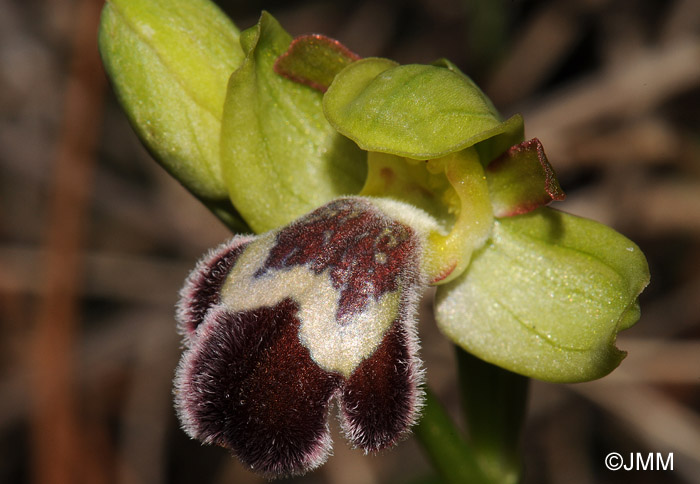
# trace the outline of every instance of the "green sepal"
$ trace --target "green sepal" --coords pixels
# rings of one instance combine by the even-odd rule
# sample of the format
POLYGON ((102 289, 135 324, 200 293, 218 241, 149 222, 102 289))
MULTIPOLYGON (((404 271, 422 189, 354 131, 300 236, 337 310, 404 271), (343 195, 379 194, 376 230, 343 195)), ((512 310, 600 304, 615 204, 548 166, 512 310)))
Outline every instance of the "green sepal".
MULTIPOLYGON (((467 78, 470 83, 476 86, 476 83, 467 75, 455 64, 446 58, 440 58, 431 63, 433 66, 445 68, 465 78, 467 78)), ((483 99, 489 108, 489 110, 495 113, 498 111, 490 99, 484 94, 483 99)))
POLYGON ((617 232, 599 223, 543 207, 528 214, 497 220, 490 240, 473 258, 466 272, 452 282, 436 290, 436 318, 442 331, 465 350, 488 362, 527 376, 554 382, 577 382, 600 378, 614 369, 626 355, 614 346, 617 332, 630 326, 639 319, 638 296, 650 280, 646 258, 635 244, 617 232))
POLYGON ((321 106, 322 93, 281 76, 274 72, 274 61, 289 48, 292 38, 269 13, 263 12, 257 25, 241 33, 241 41, 246 57, 240 68, 230 78, 224 109, 221 143, 223 174, 233 203, 255 232, 261 232, 284 225, 338 196, 357 193, 361 189, 366 173, 366 155, 349 140, 339 135, 326 121, 321 106))
POLYGON ((348 65, 360 59, 358 55, 354 53, 338 41, 319 34, 300 36, 294 39, 288 49, 276 61, 274 67, 276 72, 294 81, 311 87, 324 93, 334 79, 335 75, 348 65))
POLYGON ((324 111, 329 121, 339 132, 353 140, 364 150, 382 152, 417 159, 437 158, 469 147, 492 138, 500 139, 477 149, 485 164, 498 154, 522 139, 522 119, 518 114, 503 123, 490 101, 471 79, 457 70, 433 65, 399 65, 386 59, 368 58, 351 64, 338 74, 324 96, 324 111))
POLYGON ((486 171, 487 182, 495 217, 507 217, 524 214, 543 206, 555 200, 560 201, 565 199, 565 195, 559 184, 553 169, 549 163, 541 143, 536 137, 518 145, 512 147, 488 165, 486 171))
MULTIPOLYGON (((521 114, 515 114, 495 127, 482 133, 483 141, 478 141, 474 145, 484 165, 486 165, 510 147, 519 143, 524 140, 524 121, 521 114)), ((453 63, 447 59, 443 58, 433 61, 432 65, 445 68, 467 79, 470 84, 477 85, 464 73, 453 63)), ((492 112, 498 113, 496 108, 488 97, 484 95, 484 101, 492 112)))
MULTIPOLYGON (((244 58, 238 41, 239 31, 220 9, 209 0, 111 0, 105 4, 102 14, 99 35, 99 47, 104 65, 118 98, 140 139, 158 162, 188 189, 207 204, 219 205, 228 198, 221 174, 219 158, 219 138, 222 112, 228 78, 244 58)), ((230 206, 226 211, 235 219, 236 213, 230 206)))

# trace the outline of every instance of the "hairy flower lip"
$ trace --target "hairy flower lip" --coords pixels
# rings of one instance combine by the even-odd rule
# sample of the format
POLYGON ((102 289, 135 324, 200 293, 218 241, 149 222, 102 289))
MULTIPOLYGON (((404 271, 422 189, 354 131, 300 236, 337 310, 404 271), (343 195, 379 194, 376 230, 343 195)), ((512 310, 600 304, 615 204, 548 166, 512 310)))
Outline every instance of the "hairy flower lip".
POLYGON ((303 352, 295 335, 294 320, 290 312, 296 304, 286 299, 276 307, 263 307, 248 313, 253 319, 246 319, 244 314, 234 314, 221 306, 212 307, 202 328, 200 337, 192 348, 184 354, 176 375, 176 407, 184 429, 189 435, 206 443, 228 448, 253 470, 269 477, 299 475, 324 463, 331 449, 331 441, 326 422, 330 401, 334 396, 340 377, 322 371, 303 352), (268 342, 271 338, 284 344, 272 345, 267 354, 269 364, 261 366, 251 353, 256 344, 268 342), (255 325, 255 318, 273 315, 278 317, 276 325, 255 325), (304 410, 283 412, 285 406, 304 410), (292 362, 287 360, 293 355, 298 356, 292 362), (286 361, 295 366, 282 365, 286 361))
POLYGON ((422 402, 421 384, 424 378, 415 326, 418 299, 427 282, 419 267, 424 240, 412 227, 388 214, 398 204, 355 197, 335 200, 282 229, 252 237, 238 236, 208 254, 197 266, 184 287, 177 312, 186 347, 175 377, 176 409, 186 432, 192 437, 228 448, 251 468, 269 477, 301 474, 323 463, 331 451, 327 421, 331 399, 337 398, 342 431, 353 445, 372 453, 392 445, 405 436, 417 418, 422 402), (349 360, 338 360, 338 355, 348 355, 349 360))
POLYGON ((187 278, 180 292, 179 300, 176 309, 176 319, 178 323, 178 331, 182 335, 186 347, 190 346, 199 325, 203 322, 208 310, 218 302, 218 293, 221 289, 228 273, 244 249, 254 238, 253 236, 240 236, 233 239, 235 242, 228 241, 209 251, 203 256, 187 278))

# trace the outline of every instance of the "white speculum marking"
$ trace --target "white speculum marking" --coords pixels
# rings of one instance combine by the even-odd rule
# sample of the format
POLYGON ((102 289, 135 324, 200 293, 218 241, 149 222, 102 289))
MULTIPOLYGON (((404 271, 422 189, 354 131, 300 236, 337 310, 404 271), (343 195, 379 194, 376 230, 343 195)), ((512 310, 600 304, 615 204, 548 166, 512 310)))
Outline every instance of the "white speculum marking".
POLYGON ((274 306, 286 298, 291 298, 301 306, 297 316, 301 323, 299 337, 301 344, 309 350, 311 358, 322 368, 330 372, 338 372, 347 378, 363 360, 372 355, 381 342, 386 332, 399 314, 399 291, 385 293, 377 300, 369 298, 364 309, 344 318, 342 322, 336 319, 340 295, 340 291, 333 287, 329 268, 318 274, 303 265, 280 270, 274 269, 268 270, 261 276, 255 277, 256 272, 263 266, 271 249, 275 243, 276 232, 272 232, 260 237, 249 245, 240 256, 222 288, 221 301, 230 311, 246 311, 265 306, 274 306))

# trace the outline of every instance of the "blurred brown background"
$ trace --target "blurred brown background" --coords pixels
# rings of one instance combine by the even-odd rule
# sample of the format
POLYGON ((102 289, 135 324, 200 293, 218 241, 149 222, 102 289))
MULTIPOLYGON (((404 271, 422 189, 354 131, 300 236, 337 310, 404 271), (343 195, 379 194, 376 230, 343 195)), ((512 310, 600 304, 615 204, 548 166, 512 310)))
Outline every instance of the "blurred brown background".
MULTIPOLYGON (((642 320, 619 337, 619 346, 630 353, 619 369, 601 381, 576 385, 533 384, 524 441, 526 483, 700 483, 700 29, 700 3, 696 0, 573 0, 568 2, 512 0, 370 0, 359 2, 325 1, 219 2, 241 29, 254 25, 261 8, 272 12, 292 34, 319 32, 338 38, 362 56, 381 55, 406 63, 449 57, 483 87, 504 115, 523 112, 529 137, 539 136, 570 198, 558 207, 610 224, 637 242, 649 257, 653 281, 642 296, 642 320), (611 452, 674 453, 674 471, 606 471, 603 457, 611 452)), ((200 254, 230 234, 152 161, 136 139, 104 79, 96 56, 95 35, 100 0, 0 1, 0 412, 0 483, 207 483, 262 482, 221 449, 201 446, 179 430, 171 404, 171 379, 180 352, 172 315, 178 288, 200 254)), ((335 455, 320 469, 294 483, 437 483, 417 443, 410 439, 375 458, 350 449, 334 427, 335 455)), ((456 395, 452 350, 426 319, 420 327, 430 384, 454 411, 456 395)))

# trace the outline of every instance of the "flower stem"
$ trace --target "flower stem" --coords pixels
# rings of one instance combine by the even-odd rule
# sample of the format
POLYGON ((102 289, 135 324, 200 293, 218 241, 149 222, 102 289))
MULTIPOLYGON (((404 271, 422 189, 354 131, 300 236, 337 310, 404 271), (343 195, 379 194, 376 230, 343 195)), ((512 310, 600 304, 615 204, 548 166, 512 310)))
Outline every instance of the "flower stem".
POLYGON ((478 462, 476 452, 464 439, 458 428, 454 425, 444 408, 430 390, 426 390, 426 400, 422 417, 418 425, 414 428, 414 432, 427 454, 429 459, 446 484, 460 484, 464 483, 481 484, 496 484, 497 481, 490 479, 481 468, 478 462))
POLYGON ((469 432, 469 440, 465 439, 434 394, 426 389, 426 402, 420 423, 414 428, 414 432, 436 470, 447 484, 469 483, 474 484, 514 484, 520 481, 522 468, 519 447, 520 436, 525 414, 529 379, 485 362, 456 347, 463 410, 469 432))
POLYGON ((485 362, 456 347, 463 410, 469 433, 470 441, 477 453, 476 458, 482 470, 495 482, 510 484, 519 482, 522 470, 519 442, 524 419, 528 392, 529 379, 485 362))

